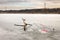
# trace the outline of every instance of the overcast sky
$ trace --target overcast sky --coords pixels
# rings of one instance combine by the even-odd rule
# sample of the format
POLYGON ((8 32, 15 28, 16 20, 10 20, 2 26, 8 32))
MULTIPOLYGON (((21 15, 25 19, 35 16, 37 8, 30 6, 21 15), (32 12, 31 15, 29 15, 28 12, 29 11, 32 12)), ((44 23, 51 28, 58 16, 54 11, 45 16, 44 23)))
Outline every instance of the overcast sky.
POLYGON ((49 8, 58 8, 56 7, 60 8, 60 0, 0 0, 0 9, 5 9, 3 8, 8 9, 10 8, 11 10, 12 8, 15 9, 22 9, 35 8, 44 8, 44 1, 46 3, 46 7, 49 8))

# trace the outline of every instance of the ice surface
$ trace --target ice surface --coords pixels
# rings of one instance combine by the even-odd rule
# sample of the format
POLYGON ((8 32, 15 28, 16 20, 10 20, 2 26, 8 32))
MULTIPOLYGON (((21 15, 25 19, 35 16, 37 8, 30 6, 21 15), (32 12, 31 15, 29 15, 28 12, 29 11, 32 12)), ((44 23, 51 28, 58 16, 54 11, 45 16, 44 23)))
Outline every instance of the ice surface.
POLYGON ((28 31, 23 31, 23 27, 19 28, 21 27, 15 27, 17 26, 13 27, 12 26, 12 30, 11 28, 4 27, 6 28, 0 27, 0 40, 60 40, 59 36, 60 38, 60 32, 58 31, 54 31, 56 32, 51 31, 47 33, 41 33, 39 30, 39 28, 35 27, 36 28, 32 27, 28 29, 26 30, 28 31))
MULTIPOLYGON (((58 17, 55 15, 55 16, 52 16, 51 15, 47 17, 47 15, 41 16, 40 15, 37 17, 36 15, 35 16, 29 16, 33 18, 31 20, 33 19, 37 19, 33 21, 33 22, 36 22, 35 24, 34 23, 32 23, 32 21, 29 21, 30 22, 34 25, 30 27, 27 27, 27 31, 23 31, 23 27, 20 26, 14 26, 14 23, 18 23, 16 22, 17 20, 13 20, 15 17, 17 17, 16 19, 19 17, 21 17, 21 16, 23 17, 22 15, 19 14, 19 16, 18 15, 17 16, 16 15, 5 15, 5 14, 0 14, 0 40, 60 40, 60 30, 55 30, 55 31, 52 30, 53 27, 50 28, 49 26, 47 27, 47 26, 44 27, 42 25, 37 24, 36 20, 39 22, 40 21, 41 24, 42 22, 45 23, 42 20, 45 19, 44 21, 46 21, 45 24, 48 24, 49 25, 50 22, 48 22, 48 20, 50 21, 51 20, 53 22, 50 25, 53 24, 55 21, 60 21, 59 19, 60 17, 59 15, 58 17), (47 33, 41 32, 43 29, 45 29, 49 31, 47 33), (47 18, 51 18, 46 21, 47 18), (41 19, 39 19, 38 17, 40 17, 41 19), (9 20, 10 18, 11 20, 9 20), (39 20, 37 20, 38 18, 39 20), (53 20, 55 20, 54 22, 53 20), (48 23, 46 23, 47 21, 48 23), (56 18, 57 17, 57 19, 56 18), (44 18, 42 19, 42 18, 44 18), (55 18, 53 19, 53 18, 55 18), (55 16, 56 16, 56 17, 55 16), (46 18, 47 17, 47 18, 46 18)), ((22 21, 22 20, 19 21, 18 24, 19 24, 20 21, 22 21)), ((60 26, 57 26, 56 28, 60 26)), ((27 17, 29 17, 28 15, 27 17)), ((21 24, 22 22, 20 23, 21 24)), ((57 23, 58 24, 58 23, 57 23)))

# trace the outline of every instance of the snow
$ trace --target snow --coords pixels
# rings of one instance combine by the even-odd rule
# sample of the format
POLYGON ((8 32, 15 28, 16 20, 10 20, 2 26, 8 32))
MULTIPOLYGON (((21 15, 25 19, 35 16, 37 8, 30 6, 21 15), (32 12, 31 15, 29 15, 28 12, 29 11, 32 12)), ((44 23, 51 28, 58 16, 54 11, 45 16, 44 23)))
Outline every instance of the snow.
MULTIPOLYGON (((34 16, 33 15, 31 16, 32 18, 30 18, 30 19, 28 18, 27 20, 29 19, 29 20, 32 20, 32 21, 29 21, 33 25, 29 27, 29 26, 27 26, 27 30, 25 31, 23 30, 23 27, 20 26, 14 26, 14 23, 21 24, 22 23, 23 24, 22 22, 20 22, 20 21, 23 21, 19 19, 20 20, 18 23, 17 20, 18 17, 24 17, 21 15, 18 16, 18 15, 10 15, 9 13, 8 15, 2 14, 0 15, 0 40, 60 40, 60 30, 56 30, 56 31, 54 31, 52 30, 53 27, 50 28, 50 26, 48 26, 50 24, 51 25, 51 24, 55 24, 56 23, 57 26, 56 28, 58 27, 59 28, 60 25, 58 26, 57 24, 58 24, 59 22, 57 23, 57 22, 55 22, 55 21, 60 21, 59 17, 60 18, 60 16, 57 16, 56 15, 54 16, 54 15, 52 16, 50 15, 47 17, 47 15, 41 16, 39 14, 37 18, 37 15, 34 16), (42 25, 38 24, 40 20, 41 21, 40 23, 45 23, 43 26, 42 25), (47 18, 50 18, 50 19, 46 20, 47 18), (44 21, 41 20, 46 19, 44 21), (41 19, 38 18, 39 16, 41 19), (34 19, 36 19, 35 21, 34 19), (50 23, 52 21, 52 23, 50 23), (33 22, 35 22, 35 24, 33 22), (47 24, 47 26, 45 26, 47 24), (43 22, 46 21, 46 22, 43 22), (44 18, 42 19, 42 18, 44 18), (10 20, 10 19, 12 19, 10 20), (52 20, 50 21, 50 20, 52 20), (56 16, 56 17, 55 17, 56 16), (57 17, 57 18, 56 18, 57 17), (14 20, 15 19, 15 20, 14 20), (39 19, 39 20, 38 19, 39 19), (55 19, 56 19, 56 20, 55 19), (34 20, 34 21, 33 20, 34 20), (55 21, 54 21, 55 20, 55 21), (33 21, 33 22, 32 22, 33 21), (37 21, 38 21, 38 22, 37 21), (50 21, 50 22, 49 21, 50 21), (47 23, 46 23, 47 22, 47 23), (55 22, 55 23, 54 23, 55 22)), ((27 17, 30 17, 25 15, 27 19, 27 17)), ((28 21, 27 21, 28 24, 28 21)))

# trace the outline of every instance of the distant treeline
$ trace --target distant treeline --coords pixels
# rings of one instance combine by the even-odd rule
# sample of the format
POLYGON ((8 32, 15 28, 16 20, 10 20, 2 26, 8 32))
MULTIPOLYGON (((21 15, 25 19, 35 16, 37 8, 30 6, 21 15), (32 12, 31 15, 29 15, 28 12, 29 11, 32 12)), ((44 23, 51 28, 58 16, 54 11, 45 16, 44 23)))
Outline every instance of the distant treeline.
POLYGON ((60 8, 54 8, 50 9, 30 9, 18 10, 0 10, 0 13, 56 13, 60 14, 60 8))

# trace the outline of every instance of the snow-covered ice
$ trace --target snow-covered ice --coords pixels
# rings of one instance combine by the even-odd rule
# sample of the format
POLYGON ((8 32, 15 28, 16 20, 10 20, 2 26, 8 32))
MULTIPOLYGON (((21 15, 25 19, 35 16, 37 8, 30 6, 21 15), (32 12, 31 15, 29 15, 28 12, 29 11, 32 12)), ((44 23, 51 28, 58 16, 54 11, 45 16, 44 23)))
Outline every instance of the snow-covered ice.
POLYGON ((60 26, 59 23, 60 23, 60 15, 54 14, 53 15, 51 14, 48 15, 47 13, 45 16, 44 14, 39 14, 37 15, 37 14, 0 14, 0 40, 60 40, 60 30, 59 27, 60 26), (17 24, 23 24, 21 19, 22 17, 26 18, 28 24, 29 23, 33 25, 29 27, 29 26, 27 26, 27 31, 23 31, 23 27, 20 26, 14 26, 15 23, 17 23, 17 24), (55 28, 56 30, 54 31, 52 30, 52 28, 55 28), (44 24, 44 25, 41 25, 41 24, 44 24), (45 27, 43 26, 46 25, 45 27), (39 24, 40 22, 41 24, 39 24), (52 25, 52 27, 51 26, 52 25), (55 26, 53 27, 53 26, 55 26), (40 18, 40 19, 39 19, 40 18), (44 20, 43 19, 44 19, 44 20), (55 24, 55 25, 54 25, 55 24), (57 26, 57 27, 56 26, 57 26), (44 29, 44 30, 43 30, 44 29), (46 30, 45 30, 46 29, 46 30))

